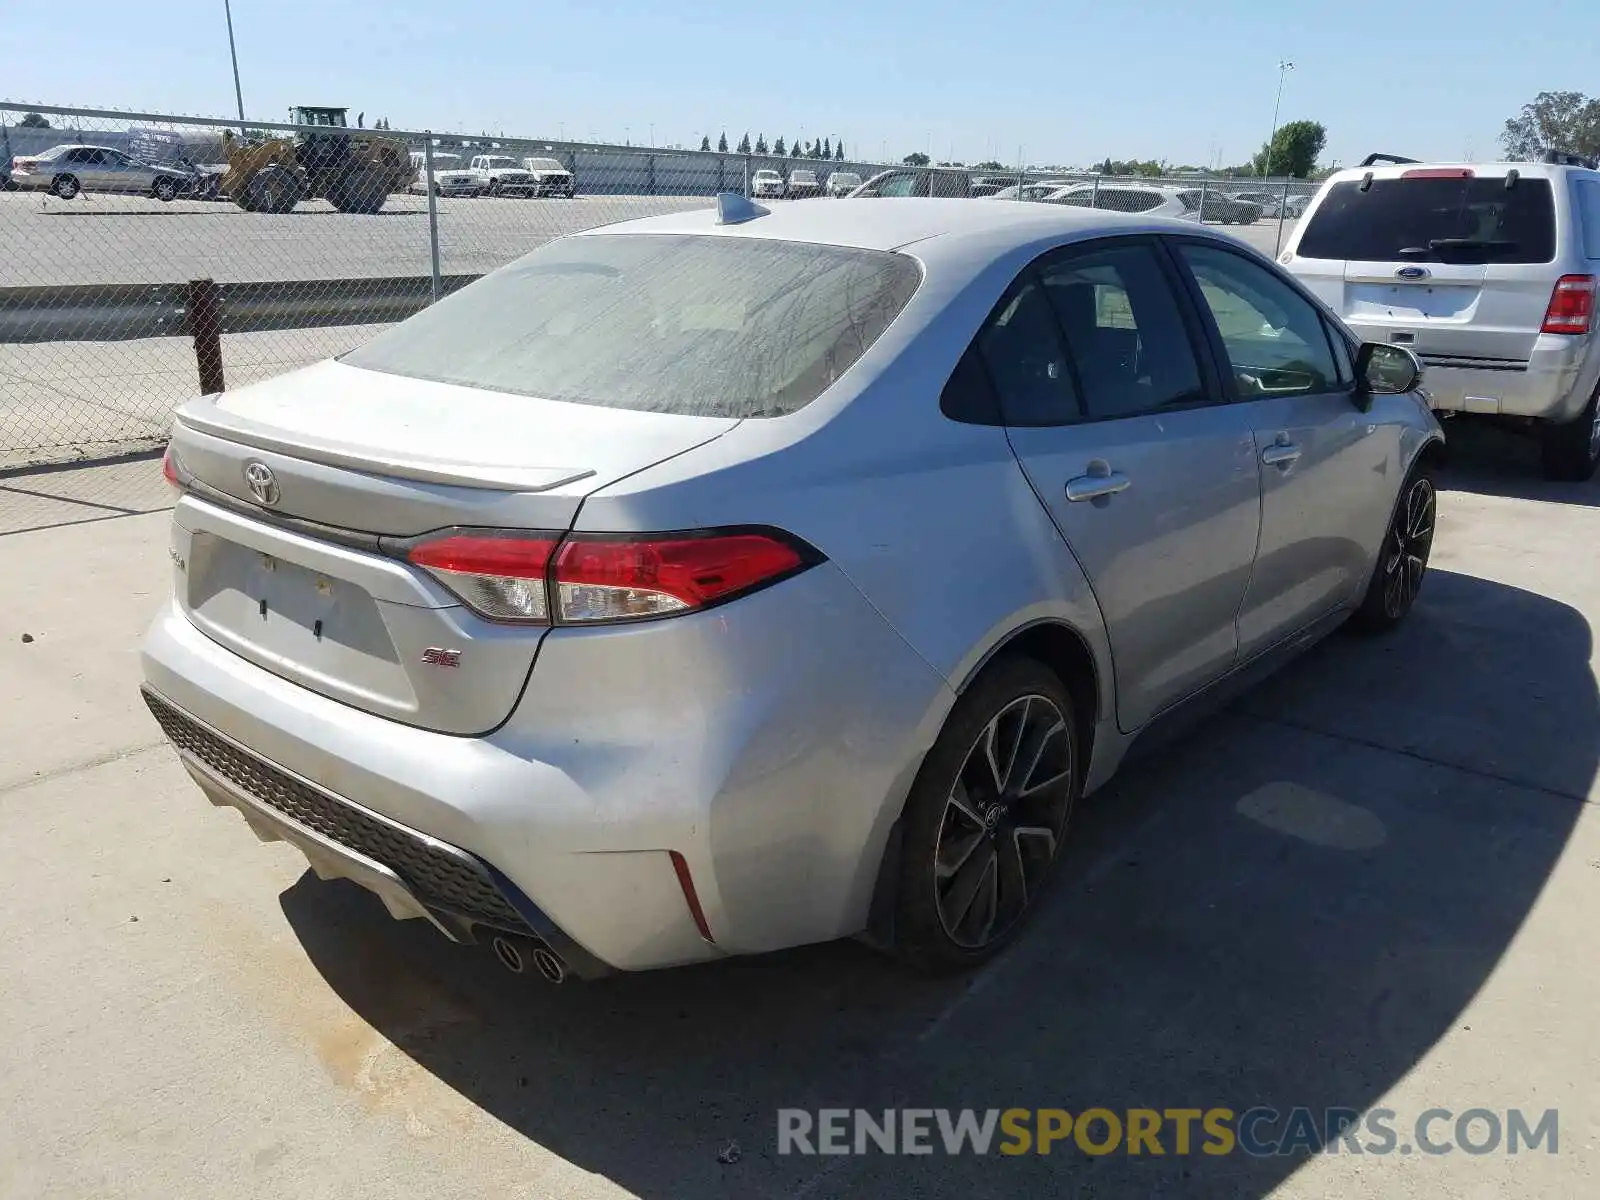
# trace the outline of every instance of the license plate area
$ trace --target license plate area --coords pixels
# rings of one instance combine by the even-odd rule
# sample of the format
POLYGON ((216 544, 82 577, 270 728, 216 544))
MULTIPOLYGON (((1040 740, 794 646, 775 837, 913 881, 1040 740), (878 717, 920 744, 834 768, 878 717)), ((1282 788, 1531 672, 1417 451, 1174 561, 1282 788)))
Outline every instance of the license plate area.
POLYGON ((1350 319, 1383 318, 1407 321, 1461 321, 1470 319, 1476 307, 1479 291, 1477 286, 1462 286, 1410 284, 1350 284, 1347 300, 1347 315, 1350 319))
POLYGON ((260 665, 328 693, 405 709, 416 701, 378 603, 358 584, 300 563, 228 540, 214 533, 198 531, 191 535, 187 560, 187 608, 194 623, 215 640, 260 665))

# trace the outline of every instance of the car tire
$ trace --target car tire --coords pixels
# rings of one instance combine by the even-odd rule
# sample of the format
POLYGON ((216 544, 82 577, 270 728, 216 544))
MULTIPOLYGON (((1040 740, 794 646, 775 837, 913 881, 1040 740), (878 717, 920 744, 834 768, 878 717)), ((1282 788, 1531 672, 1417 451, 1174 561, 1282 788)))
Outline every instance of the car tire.
POLYGON ((1430 468, 1420 461, 1407 477, 1394 506, 1365 594, 1350 621, 1352 628, 1365 633, 1383 633, 1401 624, 1414 606, 1426 575, 1437 517, 1437 490, 1430 468))
POLYGON ((81 190, 80 184, 76 177, 70 174, 62 174, 56 176, 52 181, 50 192, 61 200, 72 200, 80 194, 81 190))
POLYGON ((1541 459, 1544 477, 1550 481, 1585 482, 1592 478, 1600 461, 1600 383, 1577 418, 1569 422, 1544 424, 1540 429, 1541 459))
POLYGON ((491 180, 488 185, 487 190, 487 195, 491 197, 498 197, 500 190, 500 186, 498 180, 491 180))
POLYGON ((1022 929, 1051 877, 1081 783, 1076 719, 1070 693, 1058 675, 1034 659, 1017 656, 998 659, 959 697, 912 785, 902 817, 894 898, 892 950, 897 957, 920 971, 939 973, 969 969, 991 958, 1022 929))
POLYGON ((165 203, 169 203, 176 199, 179 193, 179 186, 175 180, 165 177, 160 177, 153 182, 151 193, 156 200, 165 203))

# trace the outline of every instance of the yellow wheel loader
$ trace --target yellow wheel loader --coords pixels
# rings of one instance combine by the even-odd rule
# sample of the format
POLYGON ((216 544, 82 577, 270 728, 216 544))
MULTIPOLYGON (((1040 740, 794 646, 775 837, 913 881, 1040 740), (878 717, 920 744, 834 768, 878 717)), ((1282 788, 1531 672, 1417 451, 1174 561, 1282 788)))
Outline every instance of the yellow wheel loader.
POLYGON ((405 142, 347 126, 347 109, 298 106, 291 111, 293 124, 317 127, 288 136, 240 137, 227 130, 224 135, 228 167, 220 182, 220 191, 249 212, 289 213, 300 200, 321 196, 346 213, 377 213, 390 193, 406 189, 416 176, 405 142))

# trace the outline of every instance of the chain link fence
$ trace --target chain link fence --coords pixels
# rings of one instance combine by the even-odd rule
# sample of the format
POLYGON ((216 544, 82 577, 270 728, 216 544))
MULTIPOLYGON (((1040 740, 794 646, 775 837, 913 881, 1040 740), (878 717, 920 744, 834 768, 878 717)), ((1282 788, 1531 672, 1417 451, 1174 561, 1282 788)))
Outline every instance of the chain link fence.
POLYGON ((194 394, 245 385, 348 350, 376 331, 552 238, 612 222, 706 206, 718 192, 733 191, 758 199, 830 201, 865 183, 872 194, 981 196, 1183 216, 1230 226, 1259 248, 1273 253, 1316 185, 1216 179, 1123 179, 1023 170, 892 167, 867 162, 352 128, 341 110, 298 110, 296 123, 259 123, 0 103, 0 163, 10 168, 0 202, 0 473, 147 450, 164 442, 173 408, 194 394))

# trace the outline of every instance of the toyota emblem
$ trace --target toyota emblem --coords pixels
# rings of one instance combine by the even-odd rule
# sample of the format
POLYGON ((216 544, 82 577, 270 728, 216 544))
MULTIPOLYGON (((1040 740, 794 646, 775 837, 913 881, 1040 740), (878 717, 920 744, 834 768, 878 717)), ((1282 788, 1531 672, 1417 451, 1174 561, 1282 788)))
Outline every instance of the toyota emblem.
POLYGON ((272 506, 278 503, 281 493, 275 474, 267 464, 258 460, 252 460, 244 466, 244 479, 253 497, 263 506, 272 506))

